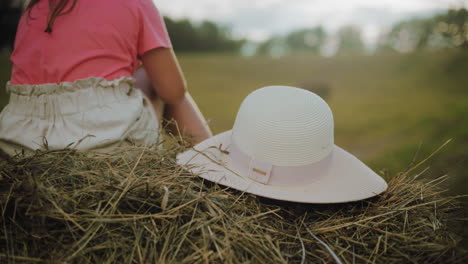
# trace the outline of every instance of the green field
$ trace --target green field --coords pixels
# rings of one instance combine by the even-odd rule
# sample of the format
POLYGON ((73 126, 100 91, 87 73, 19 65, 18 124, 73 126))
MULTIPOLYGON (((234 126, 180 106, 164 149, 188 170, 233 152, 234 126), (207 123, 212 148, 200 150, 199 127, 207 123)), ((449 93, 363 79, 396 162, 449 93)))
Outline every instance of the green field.
POLYGON ((389 176, 404 170, 414 162, 419 161, 426 157, 447 140, 453 138, 452 142, 423 167, 432 166, 424 175, 432 177, 448 174, 452 191, 456 193, 468 193, 468 187, 467 160, 468 138, 468 53, 453 52, 421 53, 408 55, 388 54, 372 56, 327 58, 306 56, 288 57, 277 59, 265 57, 246 58, 230 56, 212 55, 180 55, 180 60, 188 81, 190 90, 206 117, 210 119, 212 127, 215 133, 231 128, 238 108, 244 97, 253 90, 268 85, 297 85, 307 81, 316 81, 328 84, 330 91, 328 101, 334 113, 336 142, 369 163, 371 167, 389 176))
MULTIPOLYGON (((374 169, 388 177, 404 170, 413 163, 421 160, 449 139, 454 139, 444 149, 419 170, 431 167, 422 177, 434 177, 448 174, 451 192, 460 194, 468 192, 467 156, 468 142, 468 52, 454 51, 406 54, 383 54, 371 56, 345 56, 326 58, 307 55, 281 58, 257 57, 246 58, 230 55, 208 54, 179 54, 179 59, 188 81, 189 89, 210 123, 215 133, 231 128, 238 108, 244 97, 253 90, 268 85, 298 85, 307 81, 317 81, 329 86, 330 96, 326 99, 333 110, 335 121, 335 142, 364 160, 374 169)), ((1 61, 0 85, 3 87, 10 74, 7 52, 3 52, 0 57, 1 61)), ((7 98, 2 88, 0 105, 6 104, 7 98)))

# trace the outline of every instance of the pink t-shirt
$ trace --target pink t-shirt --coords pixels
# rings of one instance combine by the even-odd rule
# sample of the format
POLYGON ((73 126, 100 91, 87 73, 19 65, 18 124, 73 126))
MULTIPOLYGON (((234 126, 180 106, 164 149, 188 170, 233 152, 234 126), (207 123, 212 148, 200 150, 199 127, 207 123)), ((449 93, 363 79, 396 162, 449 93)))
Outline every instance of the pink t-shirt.
POLYGON ((110 80, 125 76, 132 76, 139 64, 139 57, 149 50, 160 47, 171 48, 171 43, 163 20, 152 0, 78 0, 72 12, 56 18, 51 35, 44 32, 47 22, 47 17, 49 10, 49 0, 41 1, 32 8, 30 18, 27 12, 22 16, 17 33, 14 51, 11 57, 13 68, 11 84, 35 84, 69 82, 90 77, 101 77, 110 80))

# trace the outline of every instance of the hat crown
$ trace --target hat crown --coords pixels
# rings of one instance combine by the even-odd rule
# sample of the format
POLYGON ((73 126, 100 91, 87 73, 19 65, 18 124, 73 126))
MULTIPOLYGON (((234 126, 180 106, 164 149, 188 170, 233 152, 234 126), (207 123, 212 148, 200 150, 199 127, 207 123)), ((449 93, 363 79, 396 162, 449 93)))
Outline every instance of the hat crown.
POLYGON ((331 110, 326 102, 316 94, 303 89, 286 86, 269 86, 254 91, 245 98, 240 107, 234 124, 232 138, 233 142, 239 149, 252 158, 265 161, 277 166, 301 166, 310 164, 320 161, 330 154, 334 146, 333 117, 331 110))

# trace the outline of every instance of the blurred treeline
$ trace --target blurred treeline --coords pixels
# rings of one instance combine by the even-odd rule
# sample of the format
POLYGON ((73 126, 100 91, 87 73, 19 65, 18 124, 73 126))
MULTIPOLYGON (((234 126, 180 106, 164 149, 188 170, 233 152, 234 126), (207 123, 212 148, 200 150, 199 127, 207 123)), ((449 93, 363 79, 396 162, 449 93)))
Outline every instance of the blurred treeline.
POLYGON ((188 51, 189 52, 232 52, 237 53, 245 42, 245 39, 234 39, 231 34, 229 28, 220 26, 210 21, 204 21, 200 23, 192 23, 187 19, 175 20, 168 17, 164 17, 165 22, 175 51, 182 52, 188 51))
MULTIPOLYGON (((461 8, 428 18, 408 19, 397 24, 388 30, 382 30, 376 44, 372 47, 366 47, 362 35, 362 31, 357 25, 346 25, 334 33, 327 32, 320 26, 295 30, 283 35, 275 35, 264 41, 259 43, 237 38, 230 32, 229 28, 209 21, 204 21, 195 23, 185 19, 176 20, 168 17, 164 17, 175 51, 180 52, 207 52, 242 53, 250 55, 288 55, 298 53, 306 53, 324 55, 347 54, 359 54, 384 51, 409 52, 420 50, 451 48, 468 48, 468 9, 461 8)), ((7 47, 12 48, 17 25, 23 4, 23 0, 1 0, 0 5, 0 48, 7 47)))
POLYGON ((297 53, 308 53, 320 55, 349 54, 359 54, 384 51, 407 52, 426 50, 432 50, 448 48, 468 48, 468 9, 461 8, 448 11, 442 14, 427 18, 417 18, 405 20, 395 25, 389 30, 382 30, 375 46, 367 48, 363 40, 362 31, 357 25, 345 25, 335 33, 331 34, 320 26, 295 30, 283 35, 275 35, 260 43, 255 43, 245 39, 238 39, 233 36, 228 28, 209 21, 194 23, 186 19, 176 20, 165 16, 165 21, 175 50, 179 52, 225 52, 238 53, 248 47, 250 55, 289 55, 297 53))
POLYGON ((425 49, 432 49, 457 47, 468 48, 468 9, 459 9, 457 10, 450 10, 444 14, 438 15, 432 18, 424 19, 414 19, 401 22, 396 25, 387 33, 382 35, 378 48, 380 50, 411 51, 425 49))
POLYGON ((314 54, 359 54, 371 52, 389 51, 408 52, 431 49, 431 50, 447 48, 468 48, 468 9, 460 8, 462 9, 448 10, 446 13, 423 19, 419 18, 405 20, 395 25, 389 30, 382 30, 375 46, 370 48, 366 46, 363 40, 361 29, 355 25, 348 25, 341 28, 334 34, 328 34, 321 26, 305 29, 296 30, 284 35, 277 35, 257 45, 256 54, 279 55, 287 55, 302 52, 308 52, 314 54))

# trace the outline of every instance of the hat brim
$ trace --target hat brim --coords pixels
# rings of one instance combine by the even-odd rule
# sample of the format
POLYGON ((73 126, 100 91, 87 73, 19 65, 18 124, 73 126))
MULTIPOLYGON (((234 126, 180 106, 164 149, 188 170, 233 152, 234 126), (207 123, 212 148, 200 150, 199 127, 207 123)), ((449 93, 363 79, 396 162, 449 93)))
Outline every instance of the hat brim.
POLYGON ((353 155, 335 145, 331 154, 330 166, 325 166, 315 175, 311 175, 314 180, 304 184, 282 185, 272 185, 259 183, 238 172, 246 171, 247 164, 239 164, 232 162, 228 154, 231 143, 231 131, 226 131, 200 143, 193 148, 182 153, 177 156, 177 163, 185 167, 193 173, 204 179, 242 191, 269 198, 280 200, 307 203, 340 203, 361 200, 380 194, 387 189, 387 183, 378 175, 353 155))

